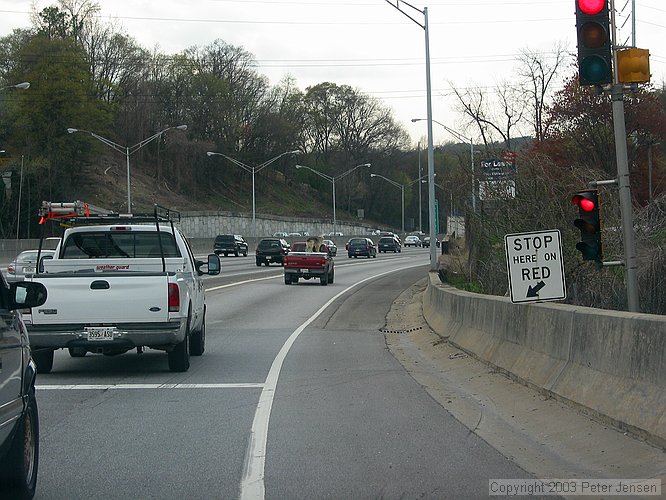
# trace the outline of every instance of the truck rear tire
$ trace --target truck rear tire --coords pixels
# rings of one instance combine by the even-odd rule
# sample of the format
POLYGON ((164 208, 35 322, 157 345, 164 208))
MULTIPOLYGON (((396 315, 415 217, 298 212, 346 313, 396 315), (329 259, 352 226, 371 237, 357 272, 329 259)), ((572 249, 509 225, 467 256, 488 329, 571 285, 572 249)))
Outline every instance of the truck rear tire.
POLYGON ((37 367, 37 373, 50 373, 53 367, 54 351, 53 349, 40 349, 32 352, 32 357, 37 367))
POLYGON ((85 357, 87 351, 85 348, 79 347, 69 347, 68 350, 71 357, 85 357))
POLYGON ((185 372, 189 369, 190 363, 190 353, 189 349, 190 333, 190 327, 189 325, 190 319, 188 315, 188 320, 185 338, 180 343, 176 344, 172 351, 168 352, 168 363, 170 371, 179 372, 185 372))
POLYGON ((320 283, 322 286, 326 286, 328 283, 328 275, 323 275, 320 279, 320 283))
POLYGON ((206 314, 204 309, 204 313, 200 329, 192 333, 190 337, 190 347, 189 345, 190 354, 194 356, 200 356, 204 353, 205 349, 205 342, 206 320, 206 314))
POLYGON ((334 282, 334 270, 332 270, 328 277, 328 283, 331 284, 334 282))
POLYGON ((284 281, 286 285, 291 285, 292 282, 290 277, 286 275, 284 277, 284 281))

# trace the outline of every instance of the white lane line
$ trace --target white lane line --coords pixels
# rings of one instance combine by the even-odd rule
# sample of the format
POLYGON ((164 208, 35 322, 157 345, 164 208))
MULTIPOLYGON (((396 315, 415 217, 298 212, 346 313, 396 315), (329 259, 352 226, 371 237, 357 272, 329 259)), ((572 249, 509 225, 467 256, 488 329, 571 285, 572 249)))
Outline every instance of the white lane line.
POLYGON ((263 500, 265 496, 265 486, 264 481, 266 452, 269 422, 278 380, 283 363, 290 349, 302 331, 316 319, 337 299, 352 289, 367 281, 389 274, 414 267, 422 267, 423 263, 413 265, 387 271, 364 279, 355 283, 341 291, 330 299, 292 333, 280 350, 272 364, 260 396, 251 430, 249 444, 244 466, 243 475, 241 482, 240 495, 240 500, 263 500))
POLYGON ((252 279, 236 282, 224 285, 217 286, 209 288, 206 288, 206 291, 213 291, 227 288, 244 284, 249 283, 271 279, 282 278, 283 276, 282 274, 268 277, 252 279))
MULTIPOLYGON (((283 277, 283 273, 280 274, 261 278, 257 278, 249 279, 224 285, 217 286, 206 288, 206 291, 214 291, 245 284, 250 283, 266 280, 274 279, 283 277)), ((359 265, 379 263, 383 261, 370 260, 371 261, 355 262, 351 262, 344 264, 337 264, 336 267, 350 267, 359 265)), ((412 258, 406 256, 404 257, 397 257, 392 260, 404 260, 412 258)), ((225 275, 225 277, 230 277, 234 275, 225 275)), ((409 266, 410 267, 416 267, 419 265, 409 266)))
POLYGON ((209 384, 175 383, 171 384, 167 383, 161 384, 156 383, 154 384, 60 384, 35 385, 37 390, 122 390, 145 389, 224 389, 247 388, 264 388, 264 383, 234 383, 222 384, 224 383, 209 384))

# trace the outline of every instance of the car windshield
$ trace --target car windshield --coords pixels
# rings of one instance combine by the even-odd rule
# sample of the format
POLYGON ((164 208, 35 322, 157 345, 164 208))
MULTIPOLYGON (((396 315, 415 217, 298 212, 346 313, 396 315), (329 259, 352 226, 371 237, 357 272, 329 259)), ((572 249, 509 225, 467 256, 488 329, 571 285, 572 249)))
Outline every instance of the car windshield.
POLYGON ((382 237, 379 242, 382 243, 393 243, 394 241, 395 240, 391 237, 382 237))
POLYGON ((350 245, 365 245, 367 244, 367 240, 363 239, 353 239, 351 240, 350 241, 350 245))
POLYGON ((131 258, 152 257, 181 257, 180 252, 176 244, 173 234, 163 232, 159 232, 160 240, 157 232, 145 232, 141 231, 123 232, 94 231, 77 233, 66 239, 62 255, 66 259, 105 258, 118 258, 127 257, 131 258))
POLYGON ((216 242, 220 243, 221 242, 234 242, 234 236, 232 235, 221 235, 216 237, 216 242))

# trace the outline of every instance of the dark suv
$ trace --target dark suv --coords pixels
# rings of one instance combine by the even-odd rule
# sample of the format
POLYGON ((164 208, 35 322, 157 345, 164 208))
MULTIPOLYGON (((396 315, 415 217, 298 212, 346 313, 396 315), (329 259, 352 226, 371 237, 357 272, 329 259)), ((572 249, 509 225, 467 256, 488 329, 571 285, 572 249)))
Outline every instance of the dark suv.
POLYGON ((240 235, 228 234, 219 235, 215 238, 213 252, 218 255, 223 254, 226 258, 230 253, 237 256, 241 253, 244 257, 248 255, 248 245, 244 238, 240 235))
POLYGON ((289 244, 283 238, 265 238, 260 240, 256 249, 256 265, 260 267, 263 263, 266 267, 272 262, 278 263, 282 265, 283 263, 284 256, 289 253, 289 244))
POLYGON ((47 293, 46 288, 41 283, 31 282, 17 282, 7 286, 4 277, 0 277, 0 359, 2 363, 0 371, 0 498, 33 498, 36 486, 39 450, 39 424, 35 388, 36 367, 32 357, 26 328, 17 309, 41 306, 46 301, 47 293))
POLYGON ((347 249, 348 253, 348 258, 361 256, 365 256, 369 258, 376 258, 377 250, 372 240, 368 238, 362 237, 364 238, 353 238, 349 240, 347 249))
POLYGON ((379 252, 386 252, 391 251, 395 253, 397 252, 401 252, 401 244, 395 236, 384 236, 379 239, 378 244, 378 248, 379 252))

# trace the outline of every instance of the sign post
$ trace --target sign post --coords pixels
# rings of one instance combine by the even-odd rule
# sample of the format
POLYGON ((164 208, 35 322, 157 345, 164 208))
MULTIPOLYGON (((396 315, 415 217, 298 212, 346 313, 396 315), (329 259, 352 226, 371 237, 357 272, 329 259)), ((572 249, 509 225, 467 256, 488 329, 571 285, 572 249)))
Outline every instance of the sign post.
POLYGON ((559 230, 549 230, 536 232, 505 235, 505 244, 511 300, 514 303, 559 300, 566 298, 565 276, 562 255, 561 236, 559 230))

